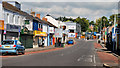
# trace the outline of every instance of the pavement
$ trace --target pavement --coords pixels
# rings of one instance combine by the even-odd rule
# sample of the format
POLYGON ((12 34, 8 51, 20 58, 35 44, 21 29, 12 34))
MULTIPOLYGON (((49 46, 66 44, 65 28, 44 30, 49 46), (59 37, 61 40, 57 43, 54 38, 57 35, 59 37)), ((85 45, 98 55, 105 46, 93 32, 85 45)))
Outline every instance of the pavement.
POLYGON ((73 45, 67 45, 66 43, 65 47, 56 47, 53 45, 52 45, 45 47, 31 48, 25 49, 25 54, 24 55, 20 53, 19 55, 11 54, 9 54, 1 56, 0 57, 5 58, 17 57, 31 54, 38 53, 50 52, 51 51, 59 50, 73 46, 75 43, 76 45, 76 41, 73 45))
POLYGON ((108 51, 107 48, 100 44, 96 43, 94 43, 94 45, 96 50, 96 54, 97 53, 100 59, 103 64, 103 66, 108 66, 112 68, 113 67, 118 67, 119 66, 118 62, 119 64, 118 60, 118 56, 115 56, 113 52, 112 51, 108 51))

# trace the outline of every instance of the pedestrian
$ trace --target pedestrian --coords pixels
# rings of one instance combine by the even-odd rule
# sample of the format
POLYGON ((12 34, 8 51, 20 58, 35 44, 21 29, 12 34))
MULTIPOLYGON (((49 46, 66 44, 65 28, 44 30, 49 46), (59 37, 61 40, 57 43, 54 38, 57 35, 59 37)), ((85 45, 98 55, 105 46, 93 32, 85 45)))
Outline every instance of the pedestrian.
POLYGON ((45 42, 43 37, 42 46, 43 48, 44 46, 44 42, 45 42))

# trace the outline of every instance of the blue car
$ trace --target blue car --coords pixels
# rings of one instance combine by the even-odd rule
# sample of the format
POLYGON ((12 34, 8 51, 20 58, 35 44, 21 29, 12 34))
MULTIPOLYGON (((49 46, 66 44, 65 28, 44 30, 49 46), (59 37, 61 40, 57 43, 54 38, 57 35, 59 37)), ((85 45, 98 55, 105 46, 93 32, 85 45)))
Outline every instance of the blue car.
POLYGON ((71 38, 69 41, 68 39, 68 46, 70 44, 74 44, 74 42, 71 38))
POLYGON ((25 52, 25 48, 21 43, 20 41, 16 40, 6 40, 2 41, 2 42, 0 46, 0 53, 4 54, 5 53, 14 53, 18 55, 20 53, 24 54, 25 52))

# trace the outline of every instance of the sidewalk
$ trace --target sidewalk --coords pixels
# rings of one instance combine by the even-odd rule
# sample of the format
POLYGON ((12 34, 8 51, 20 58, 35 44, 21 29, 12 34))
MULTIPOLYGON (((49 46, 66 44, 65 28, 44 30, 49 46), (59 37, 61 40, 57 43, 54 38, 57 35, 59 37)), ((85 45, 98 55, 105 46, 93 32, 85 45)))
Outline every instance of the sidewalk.
POLYGON ((94 46, 97 52, 96 52, 101 61, 102 64, 103 62, 103 66, 105 64, 106 66, 106 64, 111 67, 114 66, 118 66, 118 57, 115 56, 114 53, 113 54, 110 50, 109 52, 106 47, 104 47, 97 43, 94 43, 94 46))
POLYGON ((25 52, 33 52, 38 51, 51 49, 55 49, 56 48, 52 45, 49 46, 45 47, 32 48, 26 49, 25 48, 25 52))

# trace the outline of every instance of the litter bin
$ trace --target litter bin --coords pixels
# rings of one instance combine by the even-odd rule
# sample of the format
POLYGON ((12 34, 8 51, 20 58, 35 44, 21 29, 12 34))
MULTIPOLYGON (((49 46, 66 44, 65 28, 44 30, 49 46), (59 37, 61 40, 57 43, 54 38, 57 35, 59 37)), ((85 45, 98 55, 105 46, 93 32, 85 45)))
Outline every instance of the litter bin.
POLYGON ((61 47, 64 47, 64 43, 61 43, 61 47))
POLYGON ((55 47, 58 47, 59 45, 59 43, 55 43, 55 47))

